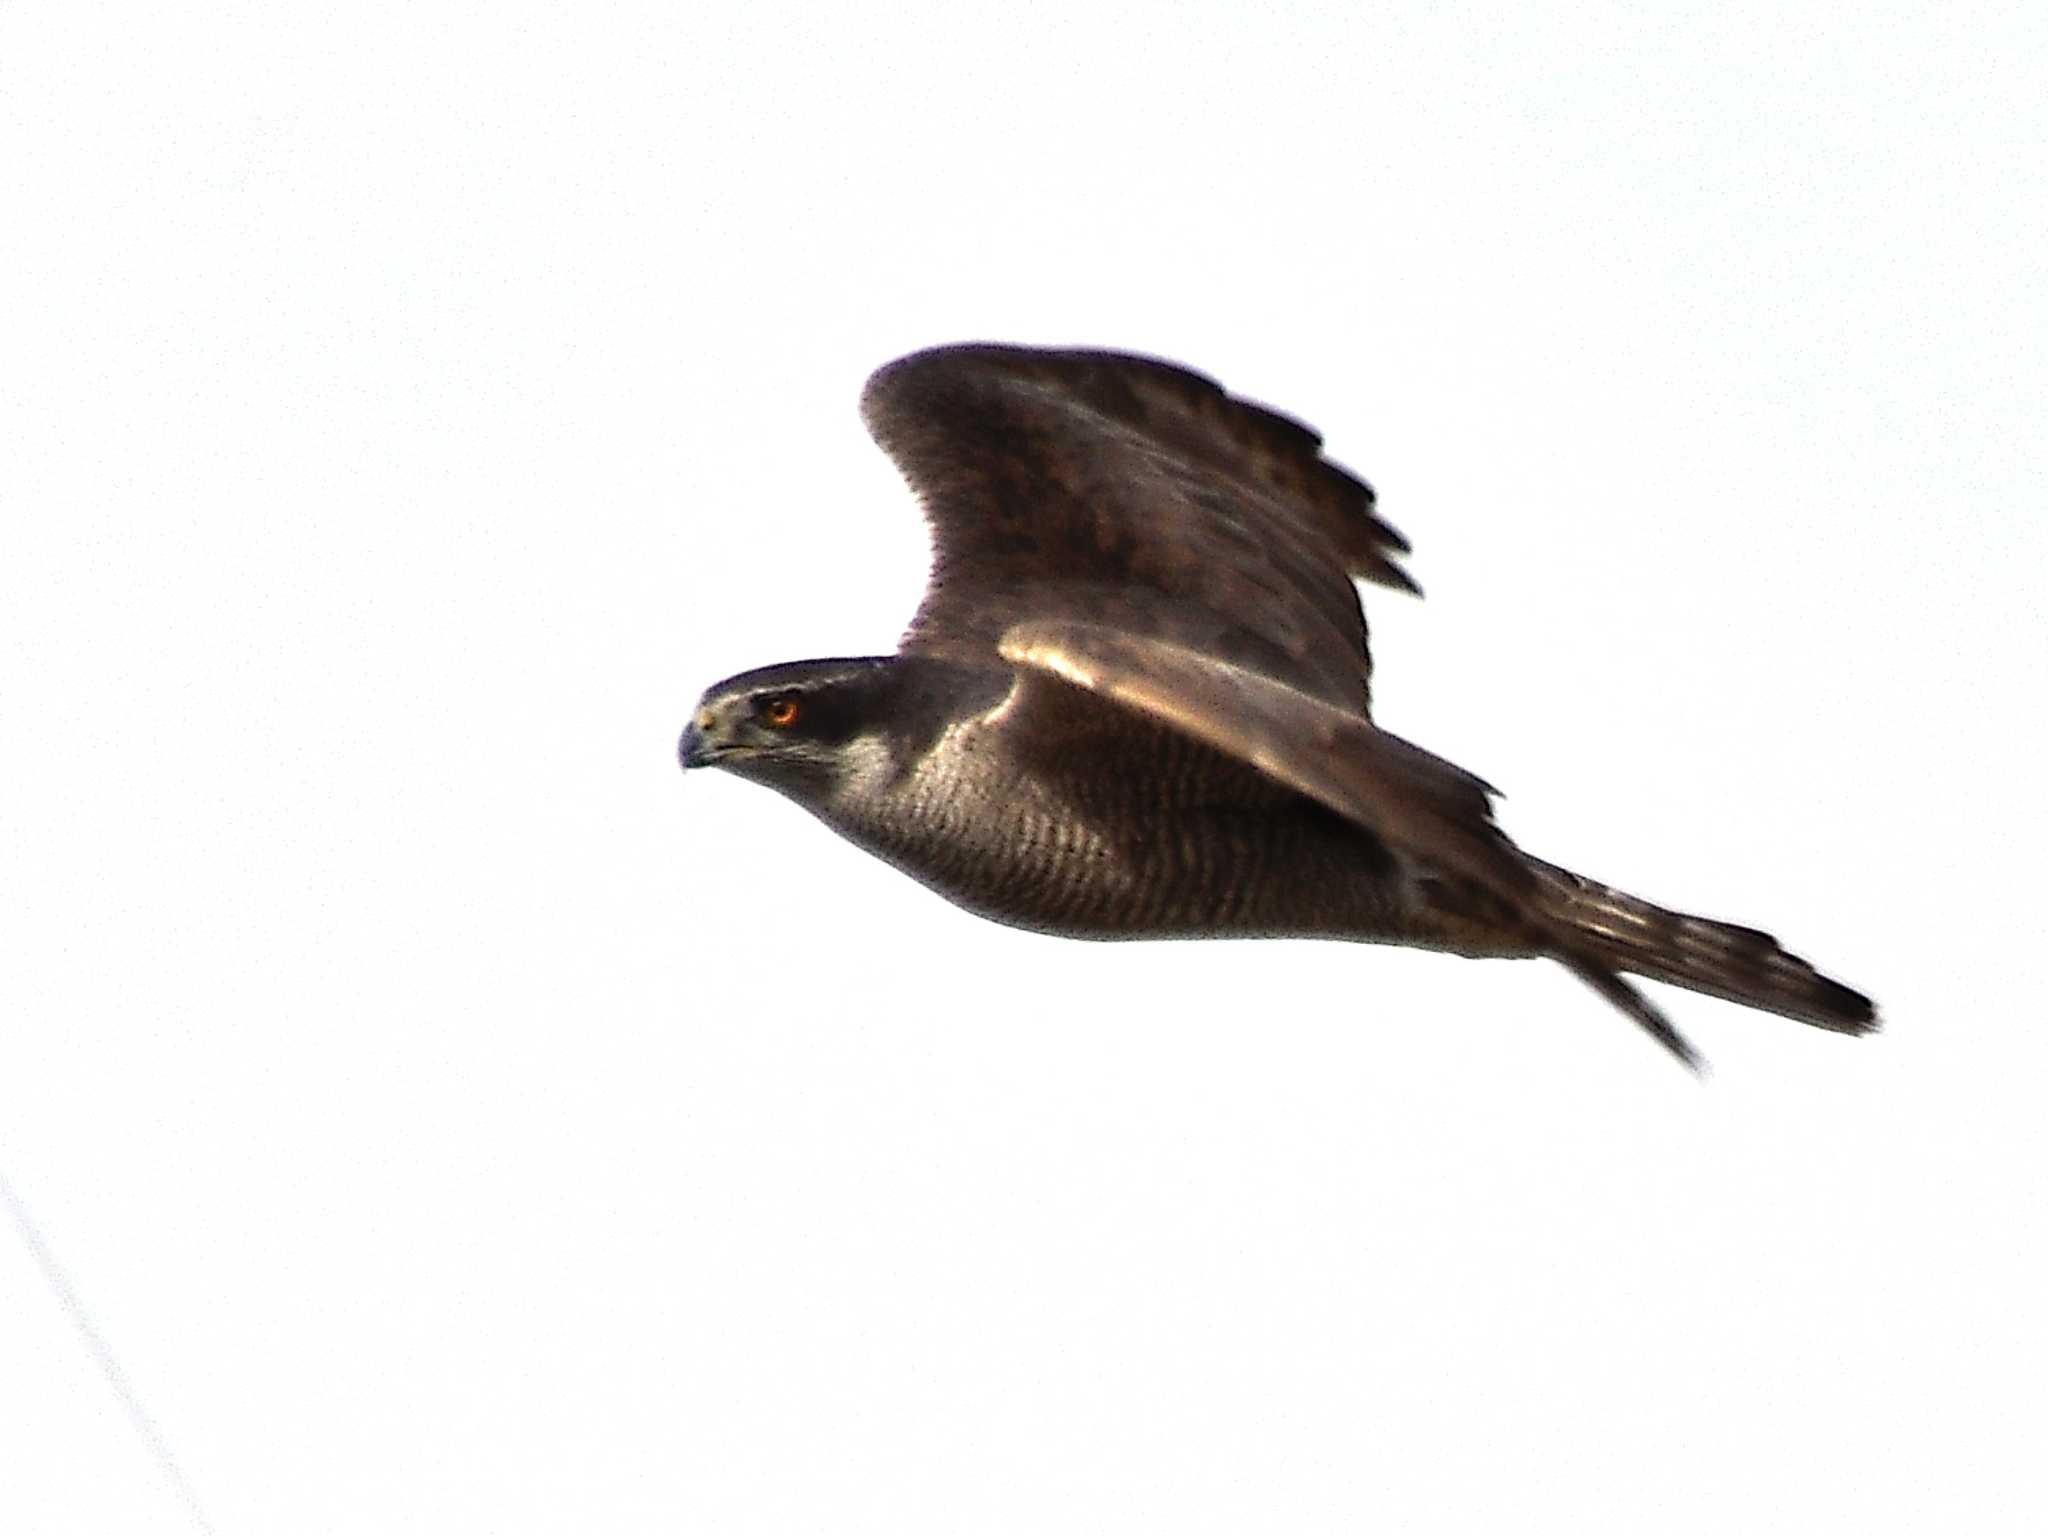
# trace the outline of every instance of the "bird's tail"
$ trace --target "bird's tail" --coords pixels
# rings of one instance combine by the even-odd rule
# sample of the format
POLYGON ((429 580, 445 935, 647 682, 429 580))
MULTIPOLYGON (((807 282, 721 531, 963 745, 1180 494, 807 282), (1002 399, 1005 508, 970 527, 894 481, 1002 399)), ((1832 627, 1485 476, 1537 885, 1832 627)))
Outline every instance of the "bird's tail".
POLYGON ((1593 965, 1668 983, 1835 1031, 1861 1035, 1878 1028, 1871 999, 1819 973, 1807 962, 1785 951, 1772 936, 1751 928, 1674 912, 1533 858, 1529 861, 1547 895, 1550 916, 1570 937, 1574 951, 1593 965))

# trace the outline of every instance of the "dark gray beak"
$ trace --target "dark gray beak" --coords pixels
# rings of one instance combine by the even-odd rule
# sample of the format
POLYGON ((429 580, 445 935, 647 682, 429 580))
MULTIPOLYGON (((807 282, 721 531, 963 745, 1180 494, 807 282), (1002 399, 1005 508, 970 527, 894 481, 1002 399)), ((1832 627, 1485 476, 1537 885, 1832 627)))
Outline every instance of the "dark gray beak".
POLYGON ((697 721, 692 720, 685 728, 679 743, 679 757, 684 770, 703 766, 711 760, 711 752, 709 744, 697 721))

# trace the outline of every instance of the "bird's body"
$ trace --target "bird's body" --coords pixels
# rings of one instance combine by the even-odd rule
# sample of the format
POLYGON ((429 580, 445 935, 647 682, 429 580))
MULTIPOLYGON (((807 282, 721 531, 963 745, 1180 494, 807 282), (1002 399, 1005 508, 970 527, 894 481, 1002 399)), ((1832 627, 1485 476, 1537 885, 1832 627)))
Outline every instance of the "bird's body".
POLYGON ((1352 577, 1414 589, 1393 560, 1407 546, 1375 514, 1370 488, 1320 457, 1314 434, 1170 365, 1124 355, 981 346, 918 353, 877 373, 863 399, 870 426, 922 493, 935 538, 933 578, 899 656, 785 664, 741 674, 709 690, 682 742, 685 766, 714 763, 780 790, 846 837, 967 909, 996 921, 1075 938, 1314 937, 1411 944, 1472 955, 1552 957, 1566 965, 1688 1061, 1690 1049, 1620 972, 1646 975, 1851 1033, 1874 1027, 1869 1000, 1811 970, 1758 931, 1669 912, 1524 855, 1493 823, 1488 785, 1371 723, 1364 619, 1352 577))
POLYGON ((1388 882, 1392 861, 1374 836, 1305 797, 1261 783, 1256 774, 1181 736, 1144 723, 1061 736, 1058 751, 1035 750, 1042 737, 1017 718, 1032 702, 1015 672, 912 661, 904 673, 944 669, 943 690, 953 699, 987 704, 954 718, 931 736, 884 735, 856 738, 848 754, 849 771, 812 808, 832 829, 977 914, 1008 924, 1074 938, 1197 937, 1385 937, 1397 931, 1388 882))

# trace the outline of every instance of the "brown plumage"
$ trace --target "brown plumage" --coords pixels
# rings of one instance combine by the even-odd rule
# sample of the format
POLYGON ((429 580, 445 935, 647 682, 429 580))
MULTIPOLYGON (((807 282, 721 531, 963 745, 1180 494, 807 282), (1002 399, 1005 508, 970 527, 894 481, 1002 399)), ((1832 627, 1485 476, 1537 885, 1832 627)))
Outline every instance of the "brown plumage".
POLYGON ((1490 786, 1370 721, 1370 653, 1355 578, 1416 591, 1396 560, 1409 546, 1377 514, 1371 487, 1323 458, 1314 432, 1173 365, 1120 354, 975 345, 921 352, 878 371, 862 395, 863 417, 920 496, 933 536, 927 591, 895 657, 787 664, 740 675, 708 691, 682 743, 685 766, 712 762, 781 790, 846 835, 964 906, 997 920, 1079 937, 1313 936, 1414 944, 1471 955, 1552 957, 1691 1063, 1692 1050, 1622 973, 1650 977, 1851 1034, 1875 1027, 1869 1000, 1817 973, 1757 931, 1669 912, 1522 854, 1493 821, 1490 786))

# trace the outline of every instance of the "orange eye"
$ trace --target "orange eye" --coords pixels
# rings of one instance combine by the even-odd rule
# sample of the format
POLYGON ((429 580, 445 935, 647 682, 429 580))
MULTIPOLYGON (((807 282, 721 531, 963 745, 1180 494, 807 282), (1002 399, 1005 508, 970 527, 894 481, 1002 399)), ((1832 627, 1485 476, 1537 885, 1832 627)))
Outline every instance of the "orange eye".
POLYGON ((798 701, 792 696, 784 695, 767 700, 761 711, 762 717, 771 727, 784 728, 794 724, 800 712, 798 701))

